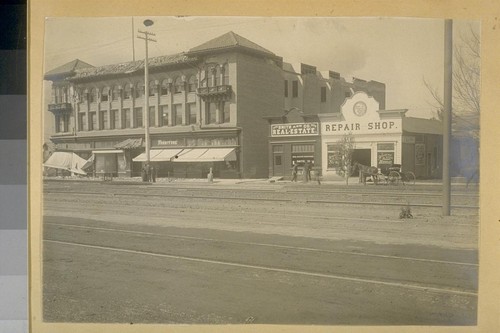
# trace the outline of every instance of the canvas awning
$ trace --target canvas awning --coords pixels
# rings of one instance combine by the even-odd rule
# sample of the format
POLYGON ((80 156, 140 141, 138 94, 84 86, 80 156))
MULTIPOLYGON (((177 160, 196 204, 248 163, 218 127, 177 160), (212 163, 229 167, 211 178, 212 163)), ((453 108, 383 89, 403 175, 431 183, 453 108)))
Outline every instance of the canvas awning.
POLYGON ((95 150, 97 151, 92 151, 93 154, 114 154, 123 153, 123 150, 95 150))
POLYGON ((236 155, 235 148, 194 148, 192 149, 188 149, 178 154, 178 158, 177 158, 172 161, 176 162, 208 162, 231 161, 236 161, 236 155))
MULTIPOLYGON (((182 149, 152 149, 154 150, 150 150, 150 162, 161 162, 170 161, 177 155, 182 152, 182 149)), ((146 162, 146 155, 147 154, 143 153, 134 158, 133 157, 133 162, 146 162)))
POLYGON ((79 156, 72 152, 54 152, 47 160, 43 165, 46 167, 60 169, 69 171, 77 174, 86 175, 86 172, 82 170, 82 167, 86 165, 87 161, 79 156))

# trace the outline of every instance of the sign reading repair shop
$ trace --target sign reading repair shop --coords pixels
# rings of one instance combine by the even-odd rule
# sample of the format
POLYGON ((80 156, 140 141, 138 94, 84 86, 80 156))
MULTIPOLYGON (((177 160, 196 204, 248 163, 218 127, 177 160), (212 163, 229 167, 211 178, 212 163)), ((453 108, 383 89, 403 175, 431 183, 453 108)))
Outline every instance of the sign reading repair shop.
POLYGON ((400 119, 394 119, 390 120, 383 120, 363 122, 330 122, 322 123, 322 134, 346 134, 350 132, 354 133, 361 133, 365 134, 370 133, 394 133, 401 132, 402 128, 400 119))
POLYGON ((318 123, 292 123, 290 124, 275 124, 271 125, 271 136, 273 137, 296 136, 319 135, 319 127, 318 123))

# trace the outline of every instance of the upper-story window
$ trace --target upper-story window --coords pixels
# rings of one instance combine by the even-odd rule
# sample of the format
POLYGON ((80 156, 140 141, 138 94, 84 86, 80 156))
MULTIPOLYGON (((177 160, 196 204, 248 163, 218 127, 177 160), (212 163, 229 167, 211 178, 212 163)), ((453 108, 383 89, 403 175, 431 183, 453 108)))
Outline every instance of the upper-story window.
POLYGON ((114 85, 111 93, 112 97, 112 100, 115 101, 119 99, 120 95, 120 89, 118 85, 114 85))
POLYGON ((167 79, 163 79, 160 86, 161 95, 168 95, 169 89, 169 80, 167 79))
POLYGON ((226 62, 222 68, 223 80, 222 84, 225 85, 229 85, 229 66, 226 62))
POLYGON ((89 93, 88 100, 91 104, 92 103, 96 102, 97 98, 97 90, 95 88, 91 88, 89 93))
POLYGON ((325 103, 326 101, 326 87, 321 87, 320 94, 320 99, 321 103, 325 103))
POLYGON ((132 96, 132 87, 128 83, 124 85, 123 92, 123 99, 130 99, 132 96))
POLYGON ((183 90, 183 86, 184 84, 181 77, 180 76, 176 78, 174 82, 174 93, 181 93, 183 90))
POLYGON ((109 100, 110 88, 108 87, 104 87, 101 94, 101 101, 104 102, 109 100))
POLYGON ((195 92, 197 87, 197 79, 195 75, 193 75, 189 77, 188 82, 188 92, 195 92))
POLYGON ((215 77, 214 78, 215 80, 214 85, 217 86, 221 85, 222 77, 222 70, 220 66, 216 66, 215 69, 214 73, 213 73, 215 77))
POLYGON ((134 93, 134 97, 136 98, 140 98, 144 96, 144 84, 142 82, 138 82, 135 86, 134 93))
POLYGON ((292 97, 298 97, 298 81, 296 80, 295 79, 292 83, 292 97))
POLYGON ((156 94, 157 88, 156 82, 153 80, 154 81, 150 81, 149 84, 148 88, 149 90, 149 96, 154 96, 156 94))
POLYGON ((88 91, 83 89, 79 89, 77 93, 78 95, 79 101, 85 103, 88 101, 88 91))

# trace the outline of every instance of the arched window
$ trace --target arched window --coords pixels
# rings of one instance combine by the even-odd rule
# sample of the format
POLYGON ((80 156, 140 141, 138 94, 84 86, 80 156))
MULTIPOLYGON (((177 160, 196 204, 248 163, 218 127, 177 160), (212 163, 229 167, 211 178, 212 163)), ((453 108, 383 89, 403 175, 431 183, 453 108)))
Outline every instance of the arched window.
POLYGON ((193 75, 189 77, 188 82, 188 92, 195 92, 197 87, 197 79, 195 75, 193 75))
POLYGON ((101 94, 101 100, 102 102, 109 101, 110 88, 108 87, 104 87, 101 94))
POLYGON ((144 93, 144 84, 142 82, 138 82, 135 87, 135 91, 134 92, 135 98, 139 98, 143 97, 144 93))
POLYGON ((225 63, 222 70, 223 74, 223 80, 222 84, 225 85, 229 85, 229 67, 228 63, 225 63))
POLYGON ((119 99, 120 95, 120 89, 118 85, 114 85, 116 86, 113 86, 112 93, 112 100, 115 101, 119 99))
POLYGON ((169 90, 169 81, 168 79, 164 79, 161 83, 160 89, 161 91, 161 95, 167 95, 169 90))
POLYGON ((124 85, 124 94, 123 98, 126 99, 130 99, 132 94, 132 89, 130 84, 128 83, 124 85))
POLYGON ((154 96, 156 94, 157 88, 156 83, 153 79, 153 81, 150 81, 149 84, 148 88, 149 90, 149 96, 154 96))
POLYGON ((87 103, 88 101, 88 93, 89 95, 88 89, 83 89, 79 90, 80 97, 80 101, 84 103, 87 103))
POLYGON ((181 77, 180 76, 176 78, 174 82, 174 93, 181 93, 183 90, 183 85, 184 85, 181 77))
POLYGON ((96 98, 97 90, 95 88, 91 88, 89 94, 88 99, 90 103, 92 103, 96 102, 96 98))

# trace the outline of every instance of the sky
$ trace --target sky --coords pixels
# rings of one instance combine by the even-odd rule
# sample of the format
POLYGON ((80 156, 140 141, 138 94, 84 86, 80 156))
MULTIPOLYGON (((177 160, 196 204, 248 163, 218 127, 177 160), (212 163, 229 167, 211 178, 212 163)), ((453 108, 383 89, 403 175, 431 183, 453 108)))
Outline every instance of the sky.
MULTIPOLYGON (((433 99, 424 84, 424 79, 441 92, 443 84, 444 42, 444 20, 438 19, 392 18, 268 17, 157 17, 46 18, 45 43, 45 72, 71 61, 77 58, 95 66, 124 62, 145 57, 144 41, 137 38, 137 30, 147 30, 156 34, 156 41, 149 44, 149 57, 182 52, 228 32, 232 31, 271 51, 290 63, 303 63, 315 66, 321 71, 334 70, 349 80, 354 77, 386 83, 386 109, 409 109, 407 116, 430 118, 434 116, 433 99), (153 19, 154 25, 146 29, 143 24, 144 19, 153 19)), ((454 21, 454 42, 459 42, 459 36, 466 34, 471 28, 479 31, 479 21, 454 21)))

